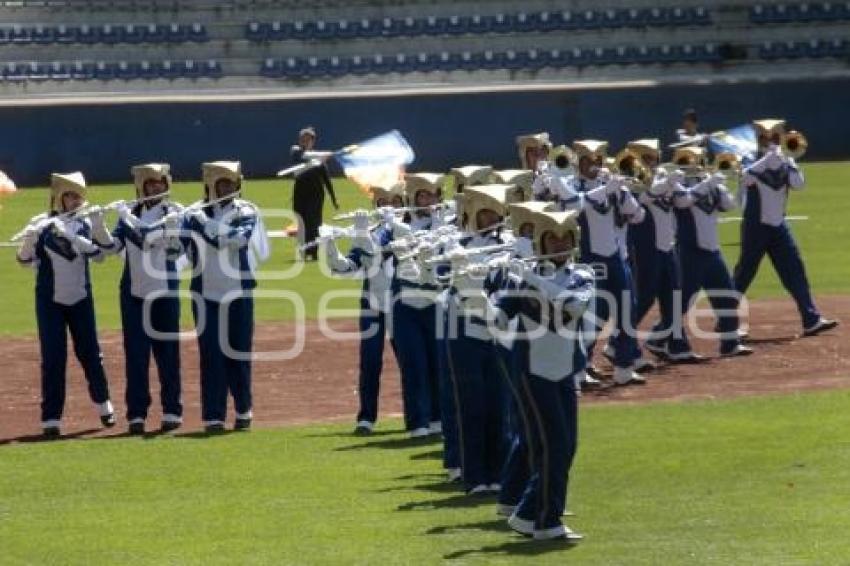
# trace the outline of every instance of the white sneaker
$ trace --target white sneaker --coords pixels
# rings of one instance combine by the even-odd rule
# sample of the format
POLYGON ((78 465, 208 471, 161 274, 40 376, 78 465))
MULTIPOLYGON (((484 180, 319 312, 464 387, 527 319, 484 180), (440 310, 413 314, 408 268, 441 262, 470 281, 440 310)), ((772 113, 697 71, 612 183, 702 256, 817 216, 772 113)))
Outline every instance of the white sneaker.
POLYGON ((447 476, 448 482, 454 482, 459 481, 462 477, 462 472, 461 468, 448 468, 447 471, 447 476))
POLYGON ((409 434, 410 438, 420 438, 425 437, 430 435, 430 429, 426 427, 422 427, 411 430, 409 434))
POLYGON ((565 539, 568 544, 576 544, 583 539, 583 535, 574 532, 563 524, 562 525, 548 529, 536 530, 533 531, 533 536, 535 540, 565 539))
POLYGON ((512 505, 502 504, 501 503, 497 505, 496 514, 499 516, 510 517, 514 514, 516 510, 516 506, 512 505))
POLYGON ((514 513, 508 518, 507 523, 510 528, 521 535, 528 536, 534 536, 535 533, 533 521, 523 519, 519 517, 514 513))
POLYGON ((640 372, 643 371, 651 371, 655 369, 655 365, 651 361, 641 357, 634 361, 633 366, 634 371, 640 372))
POLYGON ((475 495, 488 493, 490 491, 490 487, 486 484, 479 484, 470 489, 467 493, 469 495, 475 495))
POLYGON ((631 368, 625 368, 615 367, 613 377, 616 384, 622 386, 633 384, 637 384, 641 385, 647 383, 644 377, 637 373, 631 368))
POLYGON ((442 432, 442 423, 439 421, 432 421, 429 426, 429 430, 430 434, 441 434, 442 432))
POLYGON ((731 350, 727 352, 721 353, 721 357, 727 357, 748 356, 754 353, 754 350, 750 347, 739 344, 731 350))
POLYGON ((372 433, 374 425, 375 424, 367 420, 361 420, 356 423, 355 430, 355 434, 360 435, 368 435, 372 433))

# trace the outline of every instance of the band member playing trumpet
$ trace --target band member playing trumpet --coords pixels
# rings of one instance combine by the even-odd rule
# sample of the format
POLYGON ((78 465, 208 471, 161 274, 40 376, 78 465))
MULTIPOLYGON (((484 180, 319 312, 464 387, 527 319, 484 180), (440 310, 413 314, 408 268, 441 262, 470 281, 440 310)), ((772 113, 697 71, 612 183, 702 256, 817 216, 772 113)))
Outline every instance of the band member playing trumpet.
POLYGON ((41 421, 44 437, 59 438, 66 393, 67 334, 70 330, 76 356, 83 368, 90 397, 97 407, 102 425, 112 427, 116 422, 98 340, 88 260, 103 261, 103 252, 92 240, 92 233, 99 235, 107 233, 102 214, 92 214, 89 221, 73 217, 74 213, 82 210, 86 196, 86 182, 81 172, 63 174, 55 173, 51 175, 51 196, 49 217, 27 228, 17 258, 20 264, 33 267, 36 272, 35 299, 41 354, 41 421))
POLYGON ((520 161, 522 169, 530 170, 536 173, 538 172, 540 163, 547 162, 552 145, 548 132, 542 132, 538 133, 518 136, 516 140, 520 161))
POLYGON ((249 430, 252 423, 251 357, 254 323, 254 304, 252 291, 256 286, 255 272, 259 260, 264 260, 268 253, 265 231, 256 205, 240 198, 243 180, 240 162, 218 161, 202 164, 206 205, 188 208, 184 225, 183 245, 193 266, 191 289, 197 298, 193 303, 193 312, 198 330, 198 342, 200 359, 202 420, 208 434, 224 431, 228 392, 232 394, 235 412, 234 430, 249 430))
MULTIPOLYGON (((720 354, 724 357, 749 355, 753 350, 740 344, 738 310, 739 298, 720 250, 717 228, 719 214, 735 207, 734 199, 723 183, 725 175, 719 172, 708 174, 703 170, 704 150, 695 146, 676 149, 673 161, 682 165, 683 169, 675 171, 666 179, 674 196, 677 221, 677 248, 682 271, 681 316, 686 315, 700 290, 704 290, 717 317, 716 327, 720 338, 720 354)), ((691 349, 683 329, 680 324, 675 330, 682 334, 671 336, 667 356, 676 361, 696 361, 700 359, 691 349)))
POLYGON ((404 183, 400 182, 388 187, 370 187, 376 208, 390 207, 388 214, 376 227, 369 227, 369 214, 363 211, 355 215, 354 227, 355 233, 350 252, 343 257, 332 239, 327 242, 326 253, 329 267, 335 274, 363 278, 363 287, 360 302, 360 330, 361 334, 358 390, 360 406, 356 419, 355 434, 371 434, 378 418, 378 405, 384 348, 392 301, 390 295, 393 270, 391 253, 385 250, 398 229, 398 224, 394 219, 392 208, 403 207, 404 183))
POLYGON ((836 327, 838 322, 824 318, 814 304, 801 255, 785 218, 789 190, 802 190, 804 183, 803 173, 792 156, 782 149, 783 141, 791 138, 799 157, 806 146, 800 142, 801 136, 795 132, 785 133, 785 120, 766 119, 753 122, 758 138, 758 152, 756 161, 743 171, 742 188, 746 190, 741 236, 741 253, 734 271, 735 286, 742 293, 746 292, 756 275, 761 261, 767 253, 783 285, 792 296, 801 316, 804 336, 811 336, 836 327))
POLYGON ((176 292, 179 284, 175 262, 182 253, 176 233, 182 219, 182 207, 167 200, 171 185, 170 165, 161 163, 150 163, 132 167, 131 172, 135 184, 137 200, 135 204, 118 203, 119 222, 108 241, 98 241, 110 253, 124 253, 125 263, 120 285, 120 299, 125 360, 127 417, 130 434, 143 434, 151 400, 149 378, 150 359, 152 354, 158 370, 162 410, 161 431, 166 432, 179 428, 182 422, 181 381, 179 343, 175 337, 179 330, 180 306, 176 292), (144 326, 144 313, 148 308, 150 328, 144 326), (168 334, 160 339, 156 334, 168 334))

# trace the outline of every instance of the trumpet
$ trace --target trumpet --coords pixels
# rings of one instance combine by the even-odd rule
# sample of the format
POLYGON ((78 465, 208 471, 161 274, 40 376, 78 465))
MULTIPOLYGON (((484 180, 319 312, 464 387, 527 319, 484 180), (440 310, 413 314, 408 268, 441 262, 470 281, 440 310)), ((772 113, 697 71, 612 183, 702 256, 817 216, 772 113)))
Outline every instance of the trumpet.
POLYGON ((651 185, 653 178, 652 170, 643 163, 640 156, 636 153, 628 149, 624 149, 616 155, 612 164, 612 169, 617 173, 624 176, 626 184, 631 191, 636 192, 642 192, 648 190, 651 185))
POLYGON ((783 136, 782 145, 783 152, 788 156, 796 160, 801 158, 806 153, 808 145, 807 139, 800 131, 789 131, 783 136))
POLYGON ((712 169, 717 172, 726 173, 739 172, 741 168, 741 161, 739 156, 731 152, 721 152, 716 155, 711 165, 712 169))

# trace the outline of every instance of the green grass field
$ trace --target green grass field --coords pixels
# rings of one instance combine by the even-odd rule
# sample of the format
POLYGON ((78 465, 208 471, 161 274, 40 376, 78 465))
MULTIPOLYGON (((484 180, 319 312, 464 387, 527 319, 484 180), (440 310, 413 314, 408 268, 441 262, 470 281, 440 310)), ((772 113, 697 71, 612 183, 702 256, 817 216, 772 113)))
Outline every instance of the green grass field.
MULTIPOLYGON (((846 163, 822 163, 805 165, 808 184, 806 191, 792 195, 789 214, 810 216, 809 220, 795 223, 794 230, 803 253, 812 285, 817 293, 842 293, 850 290, 850 262, 843 261, 845 242, 850 241, 850 229, 843 216, 847 188, 850 184, 850 166, 846 163)), ((33 272, 16 266, 13 248, 0 248, 0 279, 6 292, 0 296, 0 334, 32 334, 36 331, 33 310, 33 272)), ((105 263, 91 266, 100 328, 119 329, 118 286, 122 265, 120 258, 109 258, 105 263)), ((260 282, 260 289, 284 289, 297 291, 304 299, 308 318, 314 316, 320 296, 329 289, 357 289, 357 283, 325 277, 314 264, 307 264, 296 279, 260 282)), ((44 210, 49 197, 46 189, 26 189, 0 202, 0 241, 6 240, 23 226, 29 218, 44 210)), ((247 181, 245 196, 265 209, 288 208, 291 204, 291 181, 257 181, 247 181)), ((272 243, 273 257, 263 267, 264 272, 287 270, 294 267, 294 247, 291 240, 274 239, 272 243)), ((285 301, 262 300, 256 311, 259 320, 291 320, 294 312, 291 304, 285 301)), ((336 186, 342 210, 369 205, 363 193, 347 180, 336 180, 336 186)), ((761 270, 750 295, 751 299, 783 293, 772 269, 761 270)), ((121 198, 133 198, 133 188, 128 185, 98 187, 91 190, 89 201, 100 204, 121 198)), ((738 224, 722 224, 722 239, 727 260, 733 266, 738 253, 738 224)), ((197 201, 201 191, 198 183, 177 183, 173 190, 175 200, 185 203, 197 201)), ((357 303, 353 300, 334 302, 334 308, 355 308, 357 303)), ((270 220, 268 229, 280 229, 282 220, 270 220)), ((183 321, 190 322, 188 306, 183 321)), ((333 215, 328 204, 326 219, 333 215)))
MULTIPOLYGON (((442 480, 439 444, 407 440, 397 421, 382 422, 376 435, 367 439, 351 437, 349 425, 316 425, 207 438, 198 434, 140 439, 114 438, 0 445, 0 564, 433 564, 449 559, 454 563, 709 564, 848 564, 850 513, 844 493, 850 482, 850 390, 715 402, 663 403, 639 406, 582 406, 579 451, 570 488, 570 509, 578 514, 567 523, 588 537, 576 548, 530 542, 511 534, 495 515, 493 501, 468 499, 442 480)), ((808 190, 793 196, 789 213, 811 217, 794 227, 816 293, 848 293, 850 266, 843 249, 849 232, 843 214, 850 171, 846 163, 807 164, 808 190)), ((23 337, 34 333, 32 273, 15 265, 12 249, 1 248, 0 334, 23 337)), ((118 328, 119 259, 92 267, 100 328, 118 328)), ((0 203, 0 240, 8 238, 48 202, 45 189, 25 190, 0 203)), ((295 280, 264 283, 262 288, 302 292, 311 314, 324 290, 354 288, 351 282, 326 279, 313 263, 295 280)), ((245 196, 266 208, 288 207, 291 185, 274 181, 250 181, 245 196)), ((751 295, 762 298, 783 293, 771 269, 762 270, 751 295)), ((264 269, 292 267, 293 248, 290 241, 274 240, 274 256, 264 269)), ((345 209, 367 204, 365 197, 346 181, 338 181, 338 193, 345 209)), ((133 194, 129 185, 93 189, 90 201, 102 203, 133 194)), ((293 317, 287 305, 268 303, 257 309, 260 320, 284 320, 293 317)), ((725 224, 722 237, 728 262, 737 258, 737 225, 725 224)), ((175 199, 185 203, 197 200, 198 184, 178 184, 175 199)))
POLYGON ((383 423, 380 434, 364 440, 350 436, 348 427, 324 426, 270 430, 212 438, 191 436, 143 439, 105 439, 2 447, 0 466, 0 564, 433 564, 450 557, 456 563, 551 564, 846 564, 850 551, 850 514, 844 494, 850 482, 850 391, 750 399, 719 403, 661 404, 629 407, 595 406, 582 408, 580 447, 574 471, 569 508, 578 515, 567 523, 588 537, 572 550, 555 543, 535 543, 511 534, 495 515, 491 499, 471 500, 444 483, 439 472, 439 444, 413 441, 393 431, 399 423, 383 423))

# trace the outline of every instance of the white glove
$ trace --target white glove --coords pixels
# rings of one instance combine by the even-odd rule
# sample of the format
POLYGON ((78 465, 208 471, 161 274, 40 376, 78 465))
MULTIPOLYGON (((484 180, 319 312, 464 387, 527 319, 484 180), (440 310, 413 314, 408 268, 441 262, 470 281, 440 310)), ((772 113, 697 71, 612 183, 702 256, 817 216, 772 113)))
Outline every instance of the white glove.
POLYGON ((431 218, 431 230, 437 230, 445 225, 444 211, 442 207, 438 207, 432 211, 431 218))
POLYGON ((341 253, 333 240, 329 240, 326 244, 325 249, 327 261, 332 270, 337 271, 347 271, 349 266, 346 258, 341 253))
POLYGON ((474 264, 467 267, 465 273, 454 278, 452 284, 465 308, 472 310, 482 310, 486 309, 488 299, 484 289, 484 283, 490 268, 484 264, 474 264))
POLYGON ((555 301, 563 289, 551 279, 542 276, 535 271, 535 265, 525 265, 522 277, 528 284, 542 293, 550 302, 555 301))
POLYGON ((116 205, 116 211, 120 219, 126 223, 131 226, 135 226, 139 220, 133 215, 129 206, 125 202, 121 202, 116 205))
POLYGON ((723 184, 726 179, 726 175, 721 172, 715 172, 710 176, 708 180, 710 183, 710 188, 712 189, 716 188, 722 184, 723 184))
POLYGON ((366 211, 358 211, 354 213, 354 220, 353 229, 357 232, 368 232, 369 228, 370 213, 366 211))
POLYGON ((73 242, 78 238, 78 234, 75 227, 73 226, 71 221, 57 223, 63 237, 73 242))
POLYGON ((597 178, 602 184, 606 184, 612 179, 613 175, 609 169, 603 167, 598 169, 597 178))
POLYGON ((162 221, 166 233, 171 234, 175 234, 180 227, 182 216, 181 212, 174 211, 164 216, 162 221))
POLYGON ((625 187, 622 177, 618 176, 614 176, 606 183, 605 187, 605 191, 607 195, 612 196, 617 194, 625 187))
POLYGON ((533 243, 530 238, 522 237, 517 237, 514 242, 514 254, 522 258, 527 258, 533 256, 533 243))
POLYGON ((649 195, 656 197, 660 197, 670 192, 671 188, 670 177, 659 175, 653 181, 648 190, 649 195))
POLYGON ((203 210, 198 208, 194 208, 187 213, 187 218, 196 222, 202 226, 210 219, 203 210))
POLYGON ((28 261, 32 259, 35 255, 35 249, 38 239, 40 231, 33 229, 29 229, 23 237, 18 253, 18 257, 23 260, 28 261))
POLYGON ((93 206, 90 210, 89 217, 91 224, 93 240, 105 245, 109 244, 113 241, 111 235, 105 225, 104 218, 104 212, 102 208, 98 206, 93 206))
POLYGON ((224 235, 228 234, 230 230, 230 226, 225 223, 210 219, 208 219, 203 225, 203 229, 204 233, 208 238, 213 239, 219 238, 224 235))

